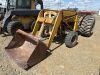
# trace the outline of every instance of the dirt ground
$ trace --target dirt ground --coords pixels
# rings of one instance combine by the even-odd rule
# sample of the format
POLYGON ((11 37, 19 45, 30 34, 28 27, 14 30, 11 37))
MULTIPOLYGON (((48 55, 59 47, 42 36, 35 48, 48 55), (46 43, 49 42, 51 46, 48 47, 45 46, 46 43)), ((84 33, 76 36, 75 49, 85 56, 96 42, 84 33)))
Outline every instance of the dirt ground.
MULTIPOLYGON (((100 16, 96 16, 96 25, 95 27, 93 36, 89 38, 84 37, 80 36, 79 35, 78 45, 75 47, 70 49, 70 48, 65 47, 65 45, 64 44, 59 47, 53 51, 51 55, 47 58, 35 66, 33 66, 30 70, 26 71, 22 69, 17 65, 10 59, 9 58, 5 52, 5 49, 4 49, 8 44, 12 38, 11 36, 6 37, 2 37, 2 35, 0 35, 0 75, 99 75, 100 67, 100 24, 99 26, 100 22, 100 16)), ((55 46, 57 45, 53 45, 53 47, 55 46)))

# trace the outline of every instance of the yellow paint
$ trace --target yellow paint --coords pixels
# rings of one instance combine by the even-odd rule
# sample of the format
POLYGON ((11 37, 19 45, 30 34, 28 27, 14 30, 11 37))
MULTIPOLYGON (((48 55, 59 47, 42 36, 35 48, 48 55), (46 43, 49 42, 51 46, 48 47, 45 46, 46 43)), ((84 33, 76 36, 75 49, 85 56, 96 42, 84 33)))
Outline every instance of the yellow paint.
POLYGON ((32 0, 31 4, 31 6, 32 4, 31 9, 36 9, 35 2, 35 0, 32 0))
POLYGON ((73 31, 77 31, 79 27, 78 26, 78 15, 76 15, 74 26, 74 27, 73 31))
POLYGON ((21 22, 23 24, 28 25, 30 22, 34 21, 34 18, 30 16, 25 17, 23 16, 14 16, 13 18, 12 16, 12 20, 17 20, 21 22))

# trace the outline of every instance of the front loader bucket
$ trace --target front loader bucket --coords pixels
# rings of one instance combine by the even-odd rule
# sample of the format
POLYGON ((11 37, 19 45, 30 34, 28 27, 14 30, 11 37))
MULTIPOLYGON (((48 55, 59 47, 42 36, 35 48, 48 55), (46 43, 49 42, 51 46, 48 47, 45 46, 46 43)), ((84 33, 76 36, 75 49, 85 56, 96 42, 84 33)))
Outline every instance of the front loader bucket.
POLYGON ((26 69, 26 70, 31 67, 37 64, 42 61, 42 60, 46 58, 46 53, 48 49, 46 45, 31 34, 25 33, 24 31, 18 30, 12 40, 9 44, 5 49, 8 54, 18 65, 24 69, 26 69))

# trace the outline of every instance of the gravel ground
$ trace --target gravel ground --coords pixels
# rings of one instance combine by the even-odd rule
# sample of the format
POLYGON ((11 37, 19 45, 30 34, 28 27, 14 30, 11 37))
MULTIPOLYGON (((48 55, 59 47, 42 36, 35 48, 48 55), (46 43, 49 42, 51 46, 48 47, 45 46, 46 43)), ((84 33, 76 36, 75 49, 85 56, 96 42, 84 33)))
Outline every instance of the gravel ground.
MULTIPOLYGON (((96 24, 95 28, 94 32, 95 31, 92 37, 88 38, 80 36, 79 37, 79 41, 78 39, 79 44, 75 47, 71 49, 70 48, 66 48, 64 44, 59 47, 53 51, 51 55, 40 63, 31 68, 30 70, 26 71, 22 69, 17 65, 10 59, 9 58, 5 52, 4 48, 5 48, 12 38, 11 36, 6 37, 2 37, 2 35, 0 35, 0 75, 99 75, 100 63, 100 24, 99 26, 100 22, 100 16, 96 16, 96 24)), ((51 47, 56 47, 57 45, 55 44, 51 47)))

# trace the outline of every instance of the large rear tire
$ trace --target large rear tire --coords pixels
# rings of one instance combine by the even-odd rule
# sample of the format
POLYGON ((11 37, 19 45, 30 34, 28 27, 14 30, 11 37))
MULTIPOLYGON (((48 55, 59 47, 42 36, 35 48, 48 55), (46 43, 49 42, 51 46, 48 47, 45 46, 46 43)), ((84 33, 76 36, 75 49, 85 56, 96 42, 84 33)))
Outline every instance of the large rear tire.
POLYGON ((17 21, 12 21, 8 23, 7 27, 7 31, 9 35, 14 35, 18 29, 22 29, 23 31, 24 28, 21 22, 17 21))
POLYGON ((79 31, 82 36, 89 37, 93 34, 93 30, 95 25, 95 19, 92 15, 88 15, 85 17, 84 18, 79 26, 79 31))
POLYGON ((71 31, 66 35, 65 39, 65 43, 66 47, 71 48, 77 45, 78 35, 78 33, 73 31, 71 31))

